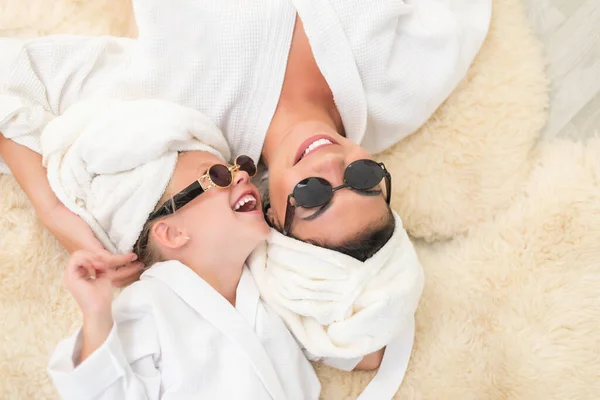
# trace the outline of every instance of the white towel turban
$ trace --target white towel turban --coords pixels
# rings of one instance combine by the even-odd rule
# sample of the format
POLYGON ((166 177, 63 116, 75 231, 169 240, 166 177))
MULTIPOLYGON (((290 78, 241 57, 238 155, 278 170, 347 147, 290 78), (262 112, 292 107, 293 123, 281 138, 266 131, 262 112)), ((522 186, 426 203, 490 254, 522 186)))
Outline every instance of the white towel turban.
POLYGON ((145 100, 127 101, 103 99, 94 99, 73 105, 61 116, 50 122, 42 133, 41 140, 42 153, 51 187, 61 202, 87 222, 101 243, 111 252, 120 253, 131 251, 149 215, 153 210, 163 194, 173 173, 179 152, 196 150, 209 152, 224 160, 230 160, 229 147, 220 130, 205 116, 200 112, 161 100, 145 100))
POLYGON ((395 230, 391 238, 373 257, 363 262, 341 253, 302 242, 285 236, 274 230, 268 244, 260 247, 251 256, 248 263, 263 298, 282 318, 299 341, 309 352, 318 357, 352 358, 366 355, 387 345, 401 333, 406 333, 407 327, 414 333, 414 316, 424 284, 424 274, 411 241, 403 228, 401 218, 394 212, 395 230))

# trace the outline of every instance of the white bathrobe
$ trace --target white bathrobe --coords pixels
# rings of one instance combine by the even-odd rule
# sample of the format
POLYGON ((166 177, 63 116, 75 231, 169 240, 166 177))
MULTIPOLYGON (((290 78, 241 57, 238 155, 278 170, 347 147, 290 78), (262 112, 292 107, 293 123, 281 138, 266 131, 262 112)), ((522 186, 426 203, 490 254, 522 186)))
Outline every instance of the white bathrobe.
POLYGON ((73 360, 78 358, 81 346, 81 332, 61 342, 55 351, 49 365, 49 372, 63 400, 103 399, 108 400, 126 400, 267 399, 289 399, 308 400, 319 399, 320 384, 312 367, 279 317, 261 301, 251 274, 245 267, 238 288, 235 308, 189 268, 176 261, 158 263, 143 274, 141 280, 124 290, 113 305, 114 327, 105 343, 78 366, 74 368, 73 360))
MULTIPOLYGON (((427 120, 463 78, 486 36, 491 14, 491 0, 252 0, 133 0, 139 34, 138 40, 111 37, 55 36, 30 40, 0 39, 0 132, 39 153, 39 133, 49 118, 61 114, 75 102, 95 96, 107 96, 125 99, 158 98, 198 110, 207 116, 224 132, 233 154, 247 154, 258 161, 268 127, 280 97, 296 16, 301 18, 317 64, 330 88, 342 119, 347 137, 374 153, 385 149, 412 133, 427 120)), ((0 172, 8 170, 0 159, 0 172)))

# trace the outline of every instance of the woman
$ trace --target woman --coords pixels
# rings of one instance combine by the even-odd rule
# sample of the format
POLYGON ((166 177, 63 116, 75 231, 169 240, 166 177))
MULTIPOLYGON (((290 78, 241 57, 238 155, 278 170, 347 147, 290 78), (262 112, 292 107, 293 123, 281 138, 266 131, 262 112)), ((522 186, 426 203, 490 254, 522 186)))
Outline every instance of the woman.
POLYGON ((481 46, 487 32, 491 11, 491 0, 425 0, 413 1, 310 0, 241 2, 237 1, 133 1, 139 33, 138 40, 104 37, 53 37, 24 41, 6 40, 0 44, 2 88, 0 92, 0 132, 12 142, 0 137, 0 154, 31 200, 43 222, 67 249, 97 248, 97 243, 84 224, 60 206, 46 184, 36 139, 48 120, 83 98, 105 94, 128 98, 150 97, 167 99, 206 113, 223 130, 234 152, 249 154, 255 161, 260 157, 269 171, 270 206, 267 212, 270 223, 284 234, 364 260, 376 253, 392 235, 394 224, 384 190, 338 190, 320 199, 318 194, 342 185, 347 166, 357 159, 368 159, 417 130, 458 84, 481 46), (311 185, 306 201, 300 203, 293 193, 298 184, 305 186, 311 185), (69 223, 57 223, 59 217, 69 219, 69 223))

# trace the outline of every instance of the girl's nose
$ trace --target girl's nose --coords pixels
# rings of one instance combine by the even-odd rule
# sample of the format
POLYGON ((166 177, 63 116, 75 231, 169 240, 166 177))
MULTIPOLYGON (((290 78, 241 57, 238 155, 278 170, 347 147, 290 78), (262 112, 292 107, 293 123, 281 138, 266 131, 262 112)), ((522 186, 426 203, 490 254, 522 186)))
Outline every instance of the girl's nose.
POLYGON ((250 181, 250 177, 248 173, 244 171, 240 170, 239 170, 235 172, 234 173, 234 177, 233 182, 234 186, 237 185, 244 183, 248 183, 250 181))

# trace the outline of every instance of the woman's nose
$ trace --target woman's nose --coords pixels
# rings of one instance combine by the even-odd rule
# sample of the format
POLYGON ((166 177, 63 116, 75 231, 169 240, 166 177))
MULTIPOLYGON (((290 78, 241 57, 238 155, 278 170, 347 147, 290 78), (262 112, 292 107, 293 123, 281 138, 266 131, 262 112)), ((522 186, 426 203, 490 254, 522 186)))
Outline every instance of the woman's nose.
POLYGON ((343 178, 343 172, 345 168, 345 161, 344 157, 334 153, 335 154, 325 154, 321 157, 317 158, 315 156, 315 164, 313 164, 313 170, 317 175, 325 178, 333 184, 339 185, 343 178))
POLYGON ((242 170, 238 170, 234 172, 234 178, 233 180, 234 186, 244 183, 248 183, 250 181, 250 177, 248 173, 242 170))

